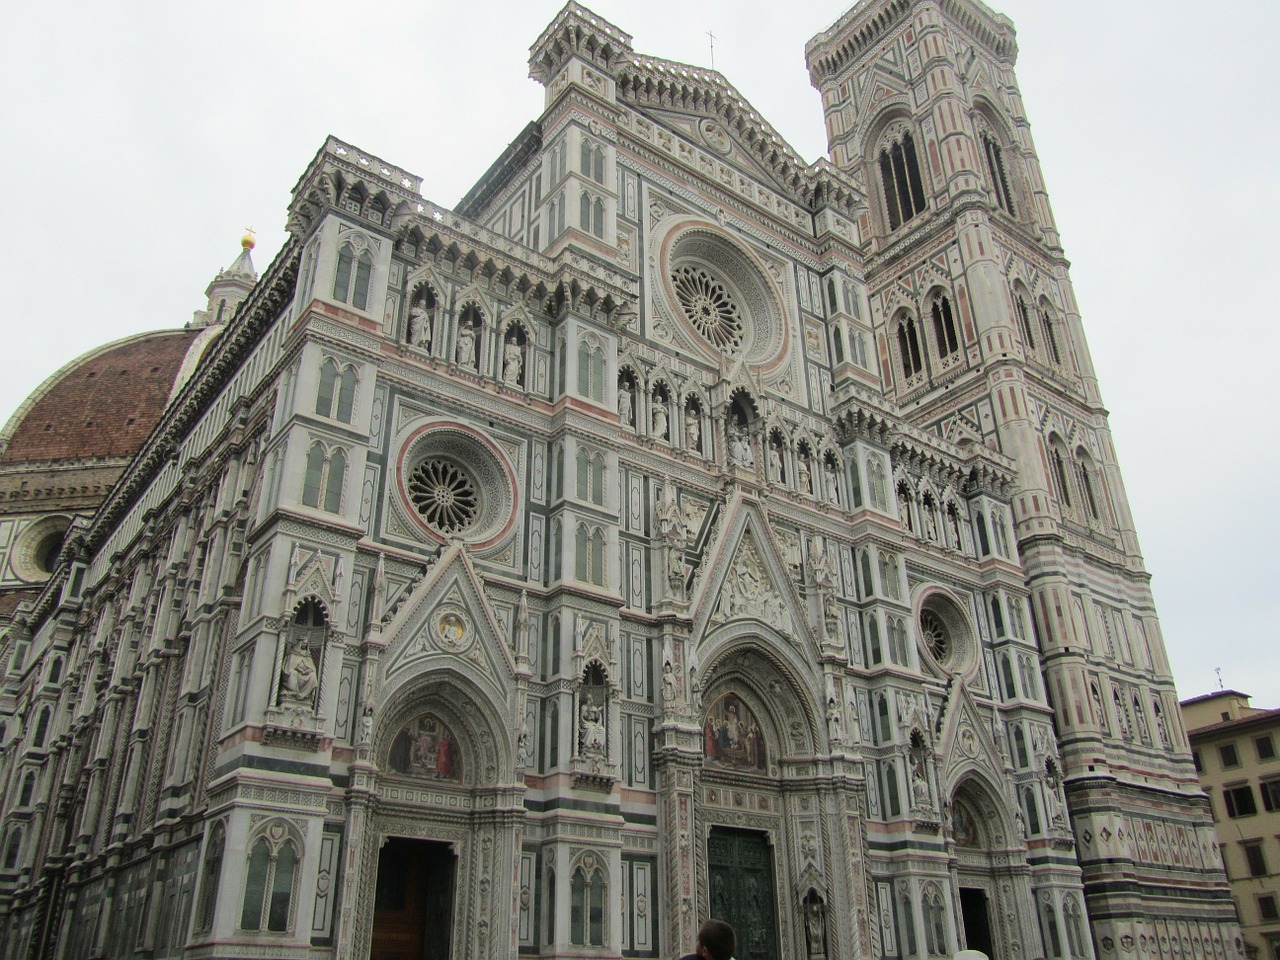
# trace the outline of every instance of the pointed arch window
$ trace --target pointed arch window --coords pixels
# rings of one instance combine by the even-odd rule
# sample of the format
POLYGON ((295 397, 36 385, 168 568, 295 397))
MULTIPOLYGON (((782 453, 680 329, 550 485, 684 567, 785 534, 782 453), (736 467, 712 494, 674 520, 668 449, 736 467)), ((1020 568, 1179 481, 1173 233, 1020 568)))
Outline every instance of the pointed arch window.
POLYGON ((999 207, 1012 216, 1016 215, 1012 196, 1010 192, 1003 161, 1003 153, 1002 148, 998 141, 985 130, 981 137, 983 148, 994 193, 999 207))
POLYGON ((302 497, 303 505, 335 513, 341 512, 341 500, 346 468, 346 456, 342 449, 336 449, 330 452, 321 444, 317 442, 308 450, 302 497))
POLYGON ((1008 654, 1002 654, 1000 659, 1001 683, 1003 695, 1007 701, 1017 697, 1016 681, 1011 659, 1008 654))
POLYGON ((1051 358, 1054 364, 1061 364, 1062 359, 1055 331, 1056 324, 1048 308, 1041 307, 1040 316, 1045 341, 1048 347, 1051 358))
POLYGON ((581 143, 580 162, 582 173, 599 183, 604 183, 604 153, 603 149, 584 138, 581 143))
POLYGON ((28 771, 23 780, 19 798, 18 806, 22 808, 29 807, 32 802, 35 786, 35 775, 34 771, 28 771))
POLYGON ((196 930, 208 930, 212 927, 220 882, 225 844, 225 828, 219 821, 213 828, 207 845, 203 865, 196 926, 196 930))
POLYGON ((605 586, 604 565, 604 554, 605 538, 602 528, 598 527, 589 528, 585 523, 578 526, 576 541, 575 573, 577 580, 599 586, 605 586))
POLYGON ((924 895, 924 911, 926 934, 926 945, 930 956, 950 955, 947 946, 946 911, 941 892, 935 887, 930 886, 924 895))
POLYGON ((578 393, 597 402, 604 402, 604 388, 605 360, 603 347, 591 340, 582 339, 578 347, 578 393))
POLYGON ((570 935, 571 944, 588 946, 604 946, 605 883, 602 871, 597 867, 588 872, 582 867, 578 867, 571 876, 570 935))
POLYGON ((247 870, 240 928, 247 931, 287 932, 291 926, 294 883, 297 873, 298 853, 291 838, 273 845, 265 835, 256 840, 251 848, 247 870))
MULTIPOLYGON (((868 645, 867 657, 869 665, 879 665, 883 660, 883 655, 877 616, 872 612, 868 617, 867 627, 868 645)), ((882 704, 887 711, 887 704, 882 704)))
POLYGON ((935 339, 940 358, 946 358, 958 352, 958 340, 950 300, 944 295, 938 295, 933 300, 931 309, 934 328, 935 339))
POLYGON ((1031 324, 1029 312, 1024 299, 1021 295, 1016 295, 1016 308, 1018 313, 1021 330, 1025 345, 1028 350, 1034 350, 1036 347, 1035 339, 1031 324))
POLYGON ((32 744, 33 747, 40 748, 44 746, 47 737, 51 714, 50 708, 46 707, 40 713, 36 726, 32 744))
POLYGON ((597 505, 604 505, 605 466, 603 452, 579 449, 577 456, 577 482, 579 498, 597 505))
POLYGON ((1059 445, 1055 444, 1050 449, 1050 457, 1058 490, 1058 494, 1064 506, 1068 508, 1073 507, 1064 455, 1059 445))
POLYGON ((21 828, 14 828, 10 834, 6 843, 3 861, 3 870, 14 870, 18 865, 23 836, 21 828))
POLYGON ((363 249, 357 254, 351 243, 344 243, 339 249, 333 296, 339 302, 348 303, 357 309, 363 310, 367 308, 372 266, 372 258, 367 249, 363 249))
POLYGON ((919 344, 919 338, 914 317, 904 316, 898 322, 897 334, 900 360, 904 378, 909 379, 921 373, 922 369, 922 357, 919 344))
POLYGON ((317 415, 347 423, 351 422, 357 378, 355 367, 348 365, 339 372, 337 362, 331 358, 326 358, 321 367, 315 409, 317 415))
POLYGON ((910 131, 903 131, 882 147, 879 157, 879 170, 889 221, 890 230, 894 230, 925 210, 925 201, 915 144, 910 131))
POLYGON ((1098 476, 1087 453, 1081 448, 1077 453, 1077 465, 1081 489, 1091 517, 1096 520, 1100 520, 1101 516, 1099 507, 1100 495, 1097 488, 1098 476))

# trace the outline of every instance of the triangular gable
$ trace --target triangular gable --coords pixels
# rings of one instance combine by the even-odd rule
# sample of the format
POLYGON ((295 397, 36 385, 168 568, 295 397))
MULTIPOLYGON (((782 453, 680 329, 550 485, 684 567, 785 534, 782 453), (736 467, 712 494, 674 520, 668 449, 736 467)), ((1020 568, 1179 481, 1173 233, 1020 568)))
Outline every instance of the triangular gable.
POLYGON ((381 682, 390 688, 433 668, 449 667, 485 683, 492 691, 507 691, 516 672, 510 639, 506 637, 484 595, 482 584, 463 545, 451 545, 400 605, 382 631, 389 648, 381 663, 381 682))
POLYGON ((337 629, 338 619, 335 612, 339 603, 333 583, 339 575, 337 558, 318 550, 296 543, 291 561, 292 574, 286 592, 286 605, 291 613, 294 606, 306 597, 316 597, 325 608, 331 628, 337 629))
POLYGON ((700 637, 724 623, 753 618, 798 646, 816 650, 818 645, 805 608, 759 505, 748 501, 739 493, 728 505, 718 542, 707 551, 703 575, 693 598, 693 609, 697 611, 692 635, 700 637))
POLYGON ((935 738, 939 785, 947 797, 970 770, 978 769, 983 771, 991 783, 1002 782, 1005 762, 986 723, 982 719, 974 698, 962 678, 954 677, 950 683, 942 705, 939 720, 940 727, 935 738))

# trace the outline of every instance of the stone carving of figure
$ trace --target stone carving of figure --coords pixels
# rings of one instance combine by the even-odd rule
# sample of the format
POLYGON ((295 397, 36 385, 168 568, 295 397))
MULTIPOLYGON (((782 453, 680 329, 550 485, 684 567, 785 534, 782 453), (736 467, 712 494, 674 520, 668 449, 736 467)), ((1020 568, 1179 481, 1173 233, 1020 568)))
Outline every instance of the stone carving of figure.
POLYGON ((462 323, 459 327, 457 343, 456 357, 458 365, 475 368, 476 364, 476 334, 473 326, 467 323, 462 323))
POLYGON ((668 415, 665 403, 659 398, 655 397, 652 409, 652 436, 659 439, 668 439, 668 415))
POLYGON ((824 905, 819 898, 815 897, 806 901, 804 905, 804 920, 809 952, 810 957, 817 957, 824 955, 824 918, 825 914, 824 905))
POLYGON ((1155 714, 1155 722, 1158 734, 1162 745, 1170 748, 1171 744, 1165 720, 1162 711, 1156 705, 1155 714))
POLYGON ((910 510, 910 501, 905 488, 899 485, 898 492, 898 500, 900 519, 903 527, 908 530, 913 531, 914 529, 912 522, 910 510))
POLYGON ((770 479, 776 482, 781 482, 782 476, 782 463, 779 449, 773 443, 767 444, 767 456, 768 474, 770 479))
POLYGON ((358 746, 368 747, 372 741, 372 732, 374 716, 374 708, 370 705, 366 705, 362 712, 361 719, 361 730, 358 746))
POLYGON ((824 474, 827 487, 827 494, 829 502, 836 506, 840 506, 840 498, 837 474, 834 464, 828 459, 824 465, 824 474))
POLYGON ((817 586, 825 590, 834 590, 835 578, 836 573, 834 563, 827 552, 825 539, 815 538, 811 549, 810 560, 814 581, 817 586))
POLYGON ((807 494, 812 493, 812 477, 810 468, 808 458, 804 456, 797 457, 798 491, 807 494))
POLYGON ((409 335, 410 343, 415 347, 425 350, 430 350, 432 335, 432 323, 430 315, 423 302, 419 302, 412 307, 409 314, 409 335))
POLYGON ((938 539, 938 532, 934 509, 931 505, 924 505, 921 512, 925 538, 936 542, 938 539))
POLYGON ((828 727, 829 737, 832 743, 839 743, 842 738, 842 720, 840 710, 835 697, 829 697, 828 706, 826 717, 828 727))
POLYGON ((298 637, 285 658, 282 674, 282 699, 298 704, 314 707, 314 699, 318 684, 318 677, 316 668, 304 639, 298 637))
POLYGON ((582 749, 583 754, 591 754, 602 755, 605 751, 606 736, 602 708, 595 703, 594 695, 588 693, 584 699, 580 711, 580 726, 582 749))
POLYGON ((748 469, 754 468, 754 455, 752 451, 749 437, 746 427, 742 425, 731 426, 730 441, 730 454, 729 458, 731 463, 748 469))
POLYGON ((699 416, 695 410, 690 409, 686 411, 685 418, 685 437, 687 450, 695 451, 699 450, 700 436, 700 427, 699 416))
POLYGON ((523 351, 520 344, 513 338, 507 342, 504 351, 503 380, 507 385, 514 386, 520 385, 523 368, 523 351))
POLYGON ((670 660, 664 662, 662 677, 662 695, 663 701, 669 703, 674 701, 677 695, 677 689, 674 669, 670 660))
POLYGON ((684 556, 688 541, 687 528, 677 500, 674 486, 665 482, 658 504, 658 513, 659 529, 667 555, 667 569, 669 580, 682 580, 684 572, 684 556))
POLYGON ((618 385, 618 410, 620 423, 631 427, 633 420, 633 397, 628 383, 624 381, 618 385))

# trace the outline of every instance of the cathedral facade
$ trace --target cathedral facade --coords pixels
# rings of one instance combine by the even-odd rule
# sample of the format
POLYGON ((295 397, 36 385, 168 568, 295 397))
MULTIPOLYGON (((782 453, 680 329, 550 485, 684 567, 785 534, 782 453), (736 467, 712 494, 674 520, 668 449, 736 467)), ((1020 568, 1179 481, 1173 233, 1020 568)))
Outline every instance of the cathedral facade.
POLYGON ((42 554, 0 642, 0 949, 9 957, 667 957, 687 951, 702 918, 720 915, 739 930, 739 959, 944 957, 969 946, 997 959, 1237 958, 1241 945, 1205 799, 1199 790, 1109 431, 1015 78, 1013 25, 975 0, 862 0, 805 51, 828 124, 830 158, 805 164, 720 73, 636 53, 627 34, 571 1, 531 47, 530 74, 546 88, 545 108, 452 211, 422 198, 417 176, 330 137, 292 193, 287 244, 251 288, 210 306, 153 430, 91 515, 66 519, 61 553, 42 554))

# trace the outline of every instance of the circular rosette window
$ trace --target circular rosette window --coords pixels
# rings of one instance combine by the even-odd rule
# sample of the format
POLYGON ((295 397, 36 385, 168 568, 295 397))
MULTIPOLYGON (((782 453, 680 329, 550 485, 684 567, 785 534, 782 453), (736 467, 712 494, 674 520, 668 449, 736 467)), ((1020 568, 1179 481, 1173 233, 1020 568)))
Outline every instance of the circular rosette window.
POLYGON ((430 425, 413 432, 406 444, 398 466, 399 492, 412 518, 433 538, 441 541, 459 538, 480 548, 495 543, 509 531, 514 521, 514 472, 503 454, 490 440, 475 430, 459 425, 430 425))
POLYGON ((42 517, 20 533, 11 555, 11 562, 14 572, 23 580, 29 582, 41 582, 47 580, 56 569, 66 533, 70 526, 71 518, 63 515, 42 517))
POLYGON ((946 674, 968 674, 976 661, 976 650, 972 632, 965 617, 957 605, 943 593, 934 592, 925 597, 920 606, 917 621, 918 636, 925 658, 946 674))
POLYGON ((786 344, 786 327, 777 290, 754 258, 724 233, 706 224, 671 233, 664 242, 664 289, 669 306, 692 333, 716 353, 743 358, 752 363, 766 364, 779 358, 786 344))

